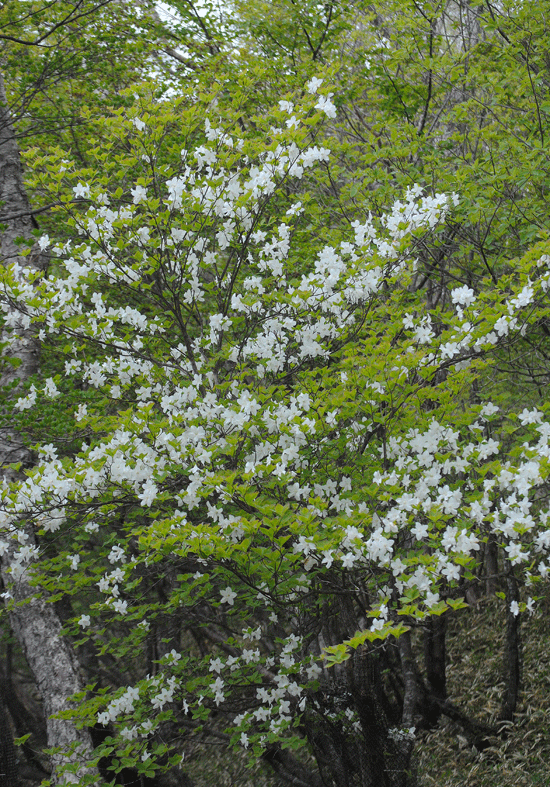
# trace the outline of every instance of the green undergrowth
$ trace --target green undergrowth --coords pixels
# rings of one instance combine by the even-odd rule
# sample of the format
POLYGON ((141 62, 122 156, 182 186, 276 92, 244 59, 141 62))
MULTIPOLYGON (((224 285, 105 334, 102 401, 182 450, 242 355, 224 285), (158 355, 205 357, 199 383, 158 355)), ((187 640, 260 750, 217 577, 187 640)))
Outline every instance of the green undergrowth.
POLYGON ((548 787, 550 752, 550 591, 531 617, 523 616, 521 633, 523 647, 521 695, 514 722, 505 725, 498 718, 504 690, 504 666, 503 653, 506 624, 502 601, 483 599, 474 607, 456 615, 448 627, 448 692, 450 700, 474 719, 502 728, 501 734, 490 741, 491 745, 480 753, 469 746, 459 726, 443 717, 435 730, 423 734, 418 741, 418 767, 421 787, 548 787))

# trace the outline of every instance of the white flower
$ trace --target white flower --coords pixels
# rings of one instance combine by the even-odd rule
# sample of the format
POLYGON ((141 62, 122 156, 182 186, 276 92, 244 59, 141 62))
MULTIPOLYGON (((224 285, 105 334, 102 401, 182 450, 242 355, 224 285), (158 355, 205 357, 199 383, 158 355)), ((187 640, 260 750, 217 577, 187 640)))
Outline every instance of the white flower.
POLYGON ((118 545, 113 546, 108 556, 108 559, 111 564, 118 562, 120 560, 124 560, 124 549, 118 545))
POLYGON ((155 499, 158 493, 158 489, 156 485, 149 479, 148 479, 144 485, 141 492, 138 496, 141 502, 141 505, 145 507, 150 507, 155 499))
POLYGON ((133 203, 138 204, 142 201, 147 199, 147 189, 140 185, 136 185, 131 191, 133 198, 133 203))
POLYGON ((526 285, 514 300, 511 301, 511 305, 516 308, 520 308, 529 305, 532 301, 534 296, 534 292, 532 286, 526 285))
POLYGON ((291 696, 299 696, 302 692, 303 690, 301 686, 300 686, 295 682, 291 682, 287 687, 287 693, 291 696))
POLYGON ((222 670, 224 665, 221 659, 217 658, 213 659, 211 658, 209 669, 209 671, 213 671, 219 674, 222 670))
POLYGON ((254 717, 259 721, 265 721, 270 718, 271 713, 271 709, 267 707, 260 707, 254 711, 254 717))
POLYGON ((323 80, 317 77, 313 77, 306 85, 307 91, 311 94, 315 94, 320 86, 323 84, 323 80))
POLYGON ((342 556, 342 567, 345 568, 352 568, 357 558, 353 553, 349 552, 348 553, 342 556))
POLYGON ((289 114, 293 111, 294 107, 293 103, 288 101, 282 100, 280 101, 279 102, 279 107, 281 111, 285 111, 289 113, 289 114))
POLYGON ((455 342, 448 342, 440 346, 442 358, 447 358, 445 357, 451 358, 455 356, 456 354, 460 352, 460 346, 455 342))
POLYGON ((510 559, 512 565, 516 565, 529 557, 529 555, 523 552, 522 552, 520 543, 513 541, 505 547, 505 551, 508 552, 508 556, 510 559))
POLYGON ((234 601, 237 596, 237 593, 233 591, 231 587, 227 586, 221 593, 221 604, 226 603, 232 606, 234 605, 234 601))
POLYGON ((428 608, 432 607, 439 602, 439 593, 434 593, 428 590, 426 593, 425 603, 428 608))
POLYGON ((54 398, 60 395, 60 393, 58 389, 53 378, 49 378, 46 380, 46 384, 44 388, 44 394, 50 398, 54 398))
POLYGON ((510 607, 510 611, 515 617, 518 616, 520 611, 519 608, 518 602, 514 600, 514 601, 511 602, 510 607))
POLYGON ((43 251, 48 248, 50 244, 50 240, 49 236, 46 234, 42 236, 41 236, 38 241, 39 248, 43 251))
POLYGON ((455 288, 451 293, 451 299, 453 304, 467 307, 468 306, 475 302, 476 298, 473 290, 465 285, 465 286, 459 288, 455 288))
POLYGON ((306 673, 308 680, 316 680, 322 674, 322 670, 317 664, 313 663, 306 669, 306 673))
POLYGON ((90 198, 90 189, 89 185, 79 182, 77 186, 73 187, 73 191, 76 198, 82 197, 83 198, 90 198))
POLYGON ((336 118, 336 108, 331 100, 333 93, 331 93, 326 96, 320 96, 315 108, 319 110, 324 112, 329 118, 336 118))
POLYGON ((416 522, 414 527, 411 531, 415 536, 419 540, 428 537, 429 533, 428 525, 420 522, 416 522))
POLYGON ((105 593, 109 592, 110 590, 109 578, 104 576, 101 579, 98 583, 96 583, 99 588, 100 592, 105 593))
POLYGON ((299 200, 299 202, 295 203, 286 211, 286 215, 290 216, 294 215, 298 215, 303 212, 302 204, 299 200))
POLYGON ((543 415, 543 413, 535 409, 530 411, 525 408, 518 416, 520 422, 523 426, 530 424, 541 423, 543 415))
POLYGON ((30 392, 26 397, 20 397, 17 401, 15 405, 19 410, 29 409, 36 403, 37 392, 34 385, 31 385, 30 392))
POLYGON ((82 615, 78 621, 78 625, 82 627, 82 628, 86 628, 90 626, 90 621, 91 623, 90 616, 88 615, 82 615))

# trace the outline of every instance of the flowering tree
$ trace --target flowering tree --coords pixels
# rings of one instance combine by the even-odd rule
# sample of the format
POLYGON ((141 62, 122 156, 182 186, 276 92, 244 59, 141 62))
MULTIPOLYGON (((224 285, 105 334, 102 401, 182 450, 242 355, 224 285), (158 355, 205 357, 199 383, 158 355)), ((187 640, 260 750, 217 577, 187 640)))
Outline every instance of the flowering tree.
MULTIPOLYGON (((16 137, 23 146, 28 138, 44 150, 53 142, 72 150, 80 162, 86 161, 88 144, 87 129, 81 109, 84 102, 94 115, 107 100, 117 101, 120 89, 154 72, 158 80, 165 78, 167 87, 177 72, 201 71, 203 61, 220 50, 210 31, 211 20, 190 9, 177 22, 158 18, 154 2, 120 3, 115 0, 64 2, 52 3, 4 3, 0 12, 0 38, 2 42, 2 70, 6 77, 6 91, 0 74, 0 148, 0 208, 2 264, 20 259, 21 247, 30 247, 29 263, 40 268, 46 260, 31 235, 50 207, 27 199, 16 137), (194 46, 193 61, 171 48, 176 40, 180 48, 189 40, 194 46), (209 37, 212 45, 201 50, 203 37, 209 37)), ((18 700, 17 691, 22 688, 12 671, 11 642, 8 638, 7 655, 2 672, 3 691, 0 700, 0 714, 7 713, 0 746, 3 754, 13 750, 10 722, 18 737, 32 730, 38 737, 22 745, 28 765, 47 774, 48 758, 34 756, 32 747, 47 740, 53 779, 78 780, 82 773, 60 775, 56 769, 59 751, 78 741, 92 751, 88 730, 77 730, 70 719, 51 718, 52 713, 67 708, 67 697, 80 687, 79 668, 67 640, 60 637, 60 622, 55 607, 37 596, 32 604, 11 605, 10 614, 3 617, 3 635, 19 643, 43 702, 32 715, 18 700)), ((13 392, 39 367, 40 345, 32 326, 26 325, 27 341, 11 348, 9 362, 2 365, 2 387, 13 392)), ((17 459, 26 467, 35 461, 26 436, 14 430, 8 402, 2 412, 3 430, 0 449, 3 478, 14 480, 14 470, 5 465, 17 459)), ((20 575, 13 597, 20 601, 33 595, 25 574, 20 575)), ((1 770, 7 771, 6 780, 15 779, 16 757, 7 755, 1 770)), ((36 547, 33 528, 26 528, 26 548, 36 547)), ((2 556, 2 572, 10 565, 11 547, 2 556)))
POLYGON ((7 352, 26 338, 22 328, 33 327, 43 344, 43 370, 14 399, 19 433, 36 436, 37 466, 2 491, 3 551, 22 541, 23 523, 35 523, 41 548, 17 547, 10 574, 15 584, 33 562, 42 587, 72 598, 74 614, 65 627, 83 646, 134 662, 135 681, 115 688, 89 687, 77 714, 84 723, 110 725, 116 769, 131 764, 144 776, 180 761, 187 739, 199 732, 222 736, 271 763, 281 777, 294 784, 415 784, 411 758, 415 724, 430 705, 460 715, 439 691, 422 683, 415 666, 411 629, 426 628, 463 605, 465 592, 488 566, 489 544, 496 543, 506 557, 495 570, 505 575, 510 626, 534 603, 535 591, 520 594, 520 585, 534 585, 547 575, 546 487, 549 426, 542 408, 512 414, 474 392, 498 352, 547 315, 548 243, 542 241, 517 262, 514 273, 475 289, 460 283, 431 311, 413 285, 419 248, 429 246, 460 204, 460 196, 411 187, 377 219, 357 208, 353 215, 321 186, 333 175, 330 150, 317 140, 322 124, 337 114, 327 82, 315 77, 263 115, 242 121, 247 85, 231 96, 192 93, 169 103, 156 101, 147 85, 122 94, 127 106, 91 122, 98 142, 88 156, 95 166, 79 167, 61 151, 32 154, 34 191, 57 206, 56 226, 63 243, 42 235, 38 243, 51 257, 46 273, 17 263, 4 269, 2 285, 7 352), (389 670, 402 671, 404 689, 393 693, 382 675, 389 670), (317 766, 299 753, 307 745, 317 766))

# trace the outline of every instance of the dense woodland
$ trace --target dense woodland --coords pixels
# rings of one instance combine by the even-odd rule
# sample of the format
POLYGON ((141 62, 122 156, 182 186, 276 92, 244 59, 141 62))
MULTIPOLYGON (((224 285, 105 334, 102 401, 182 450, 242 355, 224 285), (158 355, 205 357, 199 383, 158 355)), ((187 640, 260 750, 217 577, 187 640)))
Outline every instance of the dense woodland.
MULTIPOLYGON (((0 547, 2 578, 0 701, 0 786, 52 784, 208 787, 219 784, 309 787, 414 787, 422 785, 492 784, 474 775, 486 752, 497 751, 509 774, 493 784, 524 784, 509 741, 531 711, 548 735, 548 708, 531 687, 550 683, 546 649, 534 650, 548 628, 550 448, 550 2, 397 0, 341 2, 239 0, 157 3, 147 0, 8 0, 0 5, 0 243, 1 265, 0 547), (468 782, 446 781, 457 757, 474 762, 468 782), (460 749, 429 748, 450 725, 460 749), (477 681, 489 663, 491 686, 477 681)), ((546 784, 546 766, 530 771, 525 784, 546 784)))

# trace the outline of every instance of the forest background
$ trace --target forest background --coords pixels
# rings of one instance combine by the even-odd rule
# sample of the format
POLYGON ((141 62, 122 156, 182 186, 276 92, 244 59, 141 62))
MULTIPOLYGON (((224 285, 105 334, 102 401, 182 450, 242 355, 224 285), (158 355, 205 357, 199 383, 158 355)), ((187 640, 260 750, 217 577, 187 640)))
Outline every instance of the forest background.
POLYGON ((520 727, 537 718, 536 736, 547 732, 548 706, 539 692, 528 714, 521 702, 532 679, 547 687, 548 472, 549 291, 548 160, 550 63, 547 2, 290 2, 172 2, 3 2, 1 9, 0 209, 2 269, 1 554, 3 583, 2 782, 165 785, 258 784, 346 787, 465 783, 453 762, 467 756, 468 784, 543 784, 547 768, 526 741, 520 770, 512 754, 520 727), (473 658, 468 635, 494 674, 486 687, 459 685, 460 661, 473 658), (436 736, 451 725, 464 757, 436 736))

